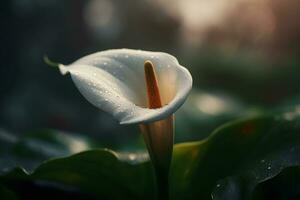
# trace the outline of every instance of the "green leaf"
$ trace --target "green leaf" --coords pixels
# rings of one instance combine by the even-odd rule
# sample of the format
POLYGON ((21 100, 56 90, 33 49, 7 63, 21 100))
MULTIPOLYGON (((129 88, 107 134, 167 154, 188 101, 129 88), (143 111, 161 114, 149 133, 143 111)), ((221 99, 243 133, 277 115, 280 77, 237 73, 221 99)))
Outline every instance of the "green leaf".
MULTIPOLYGON (((174 149, 170 180, 171 184, 170 191, 172 199, 217 199, 251 199, 254 189, 262 183, 274 177, 287 167, 300 166, 300 111, 297 109, 278 115, 259 116, 230 123, 219 128, 209 137, 202 141, 178 144, 174 149)), ((74 188, 99 199, 153 199, 155 190, 152 169, 147 154, 142 152, 132 153, 119 153, 105 149, 96 149, 75 154, 71 156, 49 160, 38 166, 32 173, 28 173, 21 168, 17 168, 9 173, 3 173, 0 177, 0 184, 19 195, 19 190, 12 183, 22 182, 27 184, 29 182, 34 186, 26 189, 36 191, 46 188, 50 188, 51 184, 62 185, 66 188, 74 188), (43 183, 38 190, 35 186, 43 183)), ((53 148, 70 149, 63 139, 51 140, 53 132, 50 132, 48 136, 40 141, 49 141, 53 148)), ((31 145, 23 147, 30 149, 31 145)), ((72 153, 72 150, 63 152, 72 153)), ((28 154, 29 159, 32 154, 28 154)))
POLYGON ((73 155, 69 157, 51 160, 42 164, 31 174, 26 177, 21 171, 16 169, 16 171, 2 177, 5 183, 10 182, 10 180, 27 180, 49 182, 57 183, 78 188, 99 198, 110 199, 153 199, 154 189, 153 187, 154 183, 151 167, 147 161, 148 160, 148 156, 144 154, 133 153, 127 154, 118 154, 115 152, 108 150, 92 150, 73 155))
POLYGON ((128 160, 122 155, 116 153, 108 150, 94 150, 85 152, 66 158, 54 160, 43 164, 32 174, 32 178, 58 182, 78 187, 84 190, 93 193, 99 197, 110 199, 146 199, 151 197, 153 186, 149 163, 138 164, 140 158, 138 154, 132 154, 128 156, 128 160), (137 162, 137 164, 132 164, 132 162, 137 162))
MULTIPOLYGON (((11 172, 8 167, 2 168, 2 176, 0 180, 5 184, 9 185, 11 189, 23 194, 22 187, 33 191, 37 195, 36 191, 41 190, 45 192, 52 192, 47 196, 54 195, 53 187, 52 183, 61 184, 67 188, 71 186, 93 195, 99 198, 112 199, 126 199, 150 198, 153 193, 153 177, 151 167, 148 162, 149 158, 147 153, 143 152, 128 153, 128 152, 117 153, 109 150, 97 150, 87 151, 77 154, 74 153, 99 147, 100 145, 86 137, 55 130, 41 130, 27 134, 15 142, 10 153, 14 160, 15 166, 22 166, 22 168, 16 168, 11 172), (37 186, 42 181, 44 187, 37 186), (51 161, 43 162, 51 157, 51 161), (52 159, 56 157, 64 157, 64 158, 52 159), (65 157, 72 154, 74 156, 65 157), (32 173, 26 172, 31 170, 32 173)), ((59 191, 61 187, 57 187, 55 191, 59 191)))
POLYGON ((299 192, 300 184, 300 167, 298 166, 296 167, 289 167, 285 169, 279 174, 273 178, 270 179, 260 184, 256 187, 253 195, 253 199, 257 200, 272 199, 286 199, 291 200, 296 199, 300 199, 300 190, 299 192))
POLYGON ((290 166, 298 166, 300 163, 300 113, 296 110, 276 116, 262 116, 227 124, 217 129, 210 137, 205 140, 198 142, 180 144, 175 147, 171 177, 171 183, 172 199, 250 199, 253 191, 256 185, 276 175, 283 169, 290 166))

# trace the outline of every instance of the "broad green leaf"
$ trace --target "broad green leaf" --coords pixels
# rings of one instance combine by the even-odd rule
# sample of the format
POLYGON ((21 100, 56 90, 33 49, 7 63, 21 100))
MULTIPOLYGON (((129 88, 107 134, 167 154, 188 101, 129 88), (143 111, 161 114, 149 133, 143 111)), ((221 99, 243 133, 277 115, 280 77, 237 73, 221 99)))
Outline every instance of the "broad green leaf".
POLYGON ((153 185, 153 177, 151 167, 147 161, 149 155, 132 153, 128 154, 118 154, 115 152, 108 150, 92 150, 73 155, 69 157, 51 160, 40 165, 32 174, 24 175, 20 169, 10 173, 2 177, 2 181, 6 183, 12 180, 42 181, 46 183, 57 183, 81 189, 81 191, 86 192, 101 199, 153 199, 154 190, 153 185))
MULTIPOLYGON (((25 185, 28 190, 42 190, 34 182, 43 182, 43 187, 42 189, 49 192, 49 188, 53 187, 53 183, 76 188, 102 198, 109 199, 123 198, 136 199, 153 195, 153 180, 152 171, 149 164, 148 154, 142 151, 133 153, 125 152, 118 153, 107 150, 101 150, 87 151, 81 154, 76 154, 72 156, 58 159, 53 159, 42 164, 41 163, 49 158, 62 157, 67 156, 82 151, 90 149, 94 149, 100 145, 86 137, 54 130, 43 130, 27 134, 15 142, 9 156, 14 158, 14 165, 8 166, 11 168, 14 166, 21 166, 27 170, 25 171, 21 168, 16 168, 7 174, 9 167, 2 168, 2 179, 15 190, 22 193, 19 186, 17 187, 10 183, 16 182, 20 185, 25 185), (36 168, 39 164, 40 165, 36 170, 31 173, 32 169, 36 168), (77 181, 72 178, 78 177, 77 181), (114 194, 112 196, 107 194, 114 194)), ((50 190, 53 196, 54 191, 50 190)), ((58 187, 55 191, 59 191, 58 187)))
POLYGON ((171 176, 171 181, 172 199, 250 199, 254 188, 258 184, 274 176, 287 166, 298 166, 300 163, 300 113, 297 109, 277 116, 266 116, 256 117, 252 119, 242 120, 219 127, 208 139, 198 142, 186 143, 180 144, 175 147, 171 176))
POLYGON ((285 169, 279 174, 273 178, 269 179, 262 183, 257 186, 253 194, 253 199, 257 200, 274 199, 280 199, 293 200, 300 199, 300 190, 299 192, 300 184, 300 167, 298 166, 296 167, 289 167, 285 169))
MULTIPOLYGON (((259 116, 227 124, 219 128, 209 137, 202 141, 178 144, 174 149, 170 180, 171 184, 170 191, 172 199, 251 199, 251 195, 256 186, 274 177, 287 167, 300 165, 300 111, 296 109, 279 115, 259 116)), ((49 160, 41 164, 31 173, 24 172, 20 167, 9 173, 4 173, 0 178, 1 183, 10 190, 14 192, 15 188, 10 185, 11 182, 26 181, 33 183, 43 183, 46 188, 53 184, 59 184, 77 189, 84 193, 100 199, 154 199, 154 179, 151 166, 146 153, 119 153, 109 150, 98 149, 78 153, 71 156, 49 160)))

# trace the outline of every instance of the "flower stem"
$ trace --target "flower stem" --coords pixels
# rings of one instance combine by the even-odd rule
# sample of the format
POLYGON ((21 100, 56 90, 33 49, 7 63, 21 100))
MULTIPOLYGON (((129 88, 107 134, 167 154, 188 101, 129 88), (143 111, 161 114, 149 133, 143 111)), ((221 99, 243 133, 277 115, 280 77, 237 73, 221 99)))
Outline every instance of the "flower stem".
MULTIPOLYGON (((173 146, 173 126, 174 116, 172 115, 165 119, 158 121, 150 123, 140 125, 141 130, 143 134, 144 138, 151 160, 154 170, 156 181, 157 200, 169 200, 169 170, 172 156, 173 146)), ((158 84, 153 64, 149 61, 146 61, 144 66, 145 72, 145 76, 147 89, 148 101, 148 107, 151 109, 158 108, 162 107, 161 97, 160 96, 158 84)))
POLYGON ((160 172, 160 170, 156 172, 156 176, 157 190, 157 199, 160 200, 169 200, 169 176, 168 178, 169 173, 165 171, 161 170, 160 172))
POLYGON ((140 128, 143 134, 144 138, 151 160, 154 170, 156 183, 157 199, 160 200, 168 200, 169 192, 169 171, 171 162, 173 146, 173 115, 166 119, 159 121, 147 124, 140 124, 140 128))

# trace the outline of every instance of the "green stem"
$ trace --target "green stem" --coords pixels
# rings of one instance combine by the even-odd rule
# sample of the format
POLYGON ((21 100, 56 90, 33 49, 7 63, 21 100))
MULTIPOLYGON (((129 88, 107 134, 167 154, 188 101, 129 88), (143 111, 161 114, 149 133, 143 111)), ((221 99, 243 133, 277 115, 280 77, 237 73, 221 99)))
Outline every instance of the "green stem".
POLYGON ((156 184, 157 200, 169 200, 169 175, 168 171, 161 169, 157 169, 156 171, 155 169, 156 184))
POLYGON ((141 124, 140 127, 143 134, 144 138, 150 157, 154 172, 156 182, 156 186, 157 200, 169 200, 169 171, 172 157, 173 145, 173 121, 174 119, 172 115, 166 119, 160 121, 154 122, 147 124, 141 124))

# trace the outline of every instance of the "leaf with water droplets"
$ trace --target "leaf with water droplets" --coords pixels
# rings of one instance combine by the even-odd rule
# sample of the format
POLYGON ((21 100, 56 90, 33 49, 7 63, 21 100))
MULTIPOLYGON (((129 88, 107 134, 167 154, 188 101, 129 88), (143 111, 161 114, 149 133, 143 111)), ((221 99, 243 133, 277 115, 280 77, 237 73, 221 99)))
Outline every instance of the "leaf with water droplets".
MULTIPOLYGON (((19 184, 19 188, 22 184, 26 185, 26 192, 31 195, 27 199, 34 199, 36 191, 29 183, 39 181, 39 183, 43 183, 43 188, 57 185, 61 188, 65 188, 65 193, 74 191, 75 188, 98 199, 149 199, 149 200, 153 199, 153 193, 154 184, 150 166, 148 159, 148 154, 142 153, 119 153, 105 149, 98 149, 84 152, 63 158, 53 159, 43 163, 32 173, 28 174, 23 172, 20 168, 0 177, 1 183, 8 184, 13 181, 19 184), (25 183, 21 180, 28 180, 25 183), (71 187, 73 190, 67 189, 71 187)), ((21 190, 16 186, 11 186, 13 190, 21 190)), ((87 198, 78 198, 82 200, 87 198)))
MULTIPOLYGON (((277 176, 280 172, 290 166, 300 166, 300 114, 296 109, 291 111, 278 115, 260 116, 227 124, 217 129, 210 137, 205 140, 195 142, 179 144, 174 147, 172 166, 170 177, 172 199, 201 199, 205 200, 212 199, 250 199, 255 187, 277 176)), ((33 173, 28 175, 22 171, 3 172, 0 181, 4 181, 3 176, 14 181, 25 177, 32 181, 46 181, 45 185, 50 182, 74 187, 95 196, 100 199, 153 199, 153 178, 150 164, 148 160, 148 155, 143 152, 117 152, 103 149, 84 152, 67 157, 48 161, 41 164, 33 173)), ((58 149, 65 146, 59 143, 51 152, 58 149)), ((76 149, 85 147, 77 142, 76 149)), ((62 137, 57 137, 60 142, 65 141, 62 137)), ((70 145, 71 150, 74 145, 70 145)))
POLYGON ((257 185, 275 176, 287 167, 300 165, 300 112, 296 110, 277 115, 260 116, 227 124, 219 128, 207 139, 199 142, 180 144, 175 147, 171 176, 173 199, 212 199, 249 199, 257 185))

